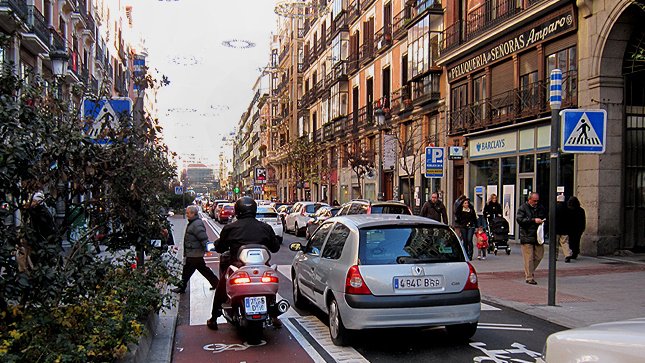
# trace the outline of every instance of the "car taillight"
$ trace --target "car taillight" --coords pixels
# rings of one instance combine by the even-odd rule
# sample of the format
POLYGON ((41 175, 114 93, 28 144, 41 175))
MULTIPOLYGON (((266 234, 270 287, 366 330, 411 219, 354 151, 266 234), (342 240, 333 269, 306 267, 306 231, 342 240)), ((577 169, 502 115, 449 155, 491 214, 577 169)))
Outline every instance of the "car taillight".
POLYGON ((230 283, 233 285, 250 283, 251 281, 250 276, 245 272, 239 272, 235 275, 236 276, 232 278, 230 283))
POLYGON ((306 215, 306 212, 304 208, 301 210, 301 215, 304 216, 306 215))
POLYGON ((474 268, 469 261, 467 263, 469 267, 469 271, 466 283, 464 289, 465 290, 477 290, 478 288, 478 280, 476 272, 474 268))
POLYGON ((368 206, 367 213, 367 214, 371 214, 371 206, 372 205, 368 206))
POLYGON ((279 281, 278 277, 269 271, 268 271, 264 273, 261 279, 262 282, 265 283, 278 283, 279 281))
POLYGON ((346 279, 346 283, 345 292, 348 294, 353 294, 370 295, 372 294, 369 288, 366 284, 361 275, 357 264, 349 268, 346 279))

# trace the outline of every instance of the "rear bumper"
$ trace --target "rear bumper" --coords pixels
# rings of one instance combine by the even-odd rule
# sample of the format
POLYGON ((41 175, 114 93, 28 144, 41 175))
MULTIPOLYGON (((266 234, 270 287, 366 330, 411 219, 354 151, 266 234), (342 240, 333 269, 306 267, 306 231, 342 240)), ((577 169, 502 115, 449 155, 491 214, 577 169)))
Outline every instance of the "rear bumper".
MULTIPOLYGON (((463 295, 459 301, 456 297, 445 297, 435 296, 430 299, 422 299, 418 296, 408 296, 404 297, 396 296, 384 300, 380 297, 369 296, 365 299, 355 299, 356 295, 343 295, 339 302, 339 308, 344 325, 349 329, 389 328, 394 327, 417 327, 451 325, 477 322, 480 316, 481 306, 479 291, 475 291, 463 295), (350 300, 354 307, 350 306, 350 300)), ((445 295, 462 295, 458 293, 445 295)))

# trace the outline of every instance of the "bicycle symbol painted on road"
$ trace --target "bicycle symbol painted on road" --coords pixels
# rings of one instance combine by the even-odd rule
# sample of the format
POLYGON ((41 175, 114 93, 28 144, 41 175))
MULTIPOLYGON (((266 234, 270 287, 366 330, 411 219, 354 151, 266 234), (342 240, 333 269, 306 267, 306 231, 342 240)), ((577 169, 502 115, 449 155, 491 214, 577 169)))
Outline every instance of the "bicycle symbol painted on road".
POLYGON ((241 344, 231 344, 215 343, 204 345, 203 349, 207 351, 211 351, 214 353, 220 353, 226 351, 243 351, 249 348, 257 347, 265 345, 266 341, 262 340, 259 344, 255 345, 250 345, 245 342, 241 344))
POLYGON ((541 357, 541 353, 529 350, 525 345, 516 342, 512 344, 510 349, 503 349, 491 350, 486 348, 486 344, 482 342, 470 343, 470 346, 479 350, 486 355, 482 356, 473 357, 473 362, 478 363, 483 362, 506 363, 514 362, 517 363, 531 363, 535 362, 535 358, 541 357), (526 355, 533 359, 530 361, 517 358, 513 358, 510 356, 515 354, 522 355, 526 355))

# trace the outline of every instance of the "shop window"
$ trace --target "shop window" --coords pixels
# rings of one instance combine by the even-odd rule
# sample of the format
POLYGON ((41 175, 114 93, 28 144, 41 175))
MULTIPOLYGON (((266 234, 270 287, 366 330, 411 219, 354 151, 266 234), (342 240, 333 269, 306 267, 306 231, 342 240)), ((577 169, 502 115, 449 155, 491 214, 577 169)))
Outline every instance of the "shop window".
MULTIPOLYGON (((552 54, 548 55, 547 60, 547 66, 545 78, 548 84, 550 77, 550 74, 553 69, 558 68, 562 71, 562 75, 563 79, 562 84, 562 90, 563 106, 573 106, 577 105, 577 51, 575 46, 564 49, 552 54)), ((548 85, 546 89, 550 89, 548 85)), ((549 95, 547 94, 547 100, 549 95)))
POLYGON ((520 107, 521 111, 530 111, 539 110, 539 94, 538 75, 537 71, 535 71, 530 73, 520 76, 520 107))
POLYGON ((532 155, 521 155, 520 158, 520 173, 530 173, 534 172, 535 167, 534 166, 534 155, 530 154, 532 155))
POLYGON ((517 177, 517 157, 509 157, 507 158, 502 158, 502 185, 515 185, 517 177))
POLYGON ((487 89, 487 79, 486 75, 481 75, 483 76, 478 77, 473 80, 473 113, 477 120, 486 120, 486 111, 487 89))
POLYGON ((471 189, 478 186, 498 185, 499 181, 499 159, 491 159, 489 160, 471 161, 470 178, 470 185, 471 189))

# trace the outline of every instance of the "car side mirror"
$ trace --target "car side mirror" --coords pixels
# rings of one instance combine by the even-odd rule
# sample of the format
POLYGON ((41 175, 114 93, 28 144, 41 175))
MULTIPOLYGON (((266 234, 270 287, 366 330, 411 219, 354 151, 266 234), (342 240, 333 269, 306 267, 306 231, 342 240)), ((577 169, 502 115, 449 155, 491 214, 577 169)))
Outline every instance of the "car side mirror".
POLYGON ((296 252, 301 250, 302 248, 302 247, 301 243, 297 242, 296 242, 289 244, 289 249, 292 251, 296 251, 296 252))

